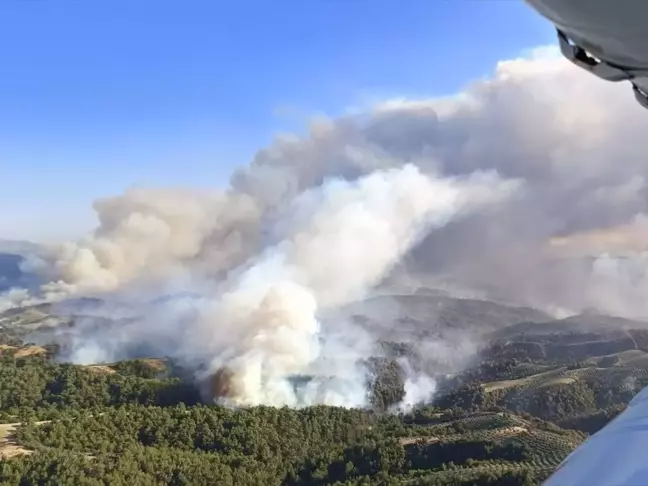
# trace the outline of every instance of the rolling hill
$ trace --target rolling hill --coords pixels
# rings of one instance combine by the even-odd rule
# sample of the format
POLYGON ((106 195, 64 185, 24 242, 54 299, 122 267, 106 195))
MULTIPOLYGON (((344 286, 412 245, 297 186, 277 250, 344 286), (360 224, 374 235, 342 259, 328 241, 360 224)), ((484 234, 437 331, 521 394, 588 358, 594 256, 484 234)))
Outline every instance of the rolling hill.
POLYGON ((12 459, 0 463, 3 485, 43 480, 42 471, 52 470, 76 484, 99 473, 113 484, 124 484, 136 475, 143 484, 172 484, 357 485, 371 484, 502 485, 525 486, 539 483, 582 441, 618 414, 639 389, 648 384, 648 330, 645 323, 592 314, 557 320, 538 310, 422 292, 415 295, 384 295, 344 308, 344 314, 373 329, 399 353, 380 362, 388 372, 377 373, 369 393, 382 393, 381 405, 365 411, 316 406, 298 410, 261 407, 233 410, 202 401, 200 383, 171 361, 155 357, 81 366, 57 362, 57 346, 36 346, 28 342, 34 330, 68 328, 102 302, 88 299, 61 306, 39 305, 0 313, 0 419, 7 423, 0 439, 0 454, 12 459), (478 336, 481 344, 468 364, 453 374, 436 376, 438 389, 433 399, 403 413, 388 398, 402 396, 403 381, 399 378, 399 360, 417 349, 403 345, 402 338, 432 341, 449 336, 478 336))

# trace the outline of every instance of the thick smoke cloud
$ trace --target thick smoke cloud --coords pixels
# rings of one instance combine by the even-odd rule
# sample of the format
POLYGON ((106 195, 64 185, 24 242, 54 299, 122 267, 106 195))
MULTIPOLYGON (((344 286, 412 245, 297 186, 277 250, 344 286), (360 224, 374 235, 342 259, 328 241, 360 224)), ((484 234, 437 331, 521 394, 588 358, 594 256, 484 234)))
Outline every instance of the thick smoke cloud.
MULTIPOLYGON (((316 403, 353 406, 365 405, 368 372, 361 363, 378 350, 373 338, 345 318, 321 321, 328 313, 364 298, 428 231, 443 227, 451 220, 492 207, 514 195, 520 183, 501 180, 495 173, 475 172, 469 176, 440 178, 422 173, 415 165, 407 164, 401 167, 375 171, 354 180, 327 179, 319 186, 304 191, 275 212, 275 222, 262 249, 218 279, 205 270, 198 274, 198 268, 203 266, 196 235, 200 234, 192 218, 182 224, 192 230, 183 238, 174 238, 147 217, 125 218, 129 223, 112 225, 117 236, 100 235, 75 249, 81 257, 76 261, 67 257, 57 262, 70 276, 77 272, 77 288, 61 281, 47 286, 48 290, 91 292, 101 290, 123 294, 124 288, 137 287, 168 294, 167 284, 178 285, 178 279, 195 292, 184 312, 173 292, 167 301, 155 304, 172 316, 151 322, 137 318, 126 325, 111 325, 109 330, 73 336, 73 359, 77 361, 99 361, 115 355, 105 348, 116 342, 117 352, 125 352, 124 344, 146 343, 189 364, 206 366, 201 375, 222 401, 238 406, 262 404, 298 406, 316 403), (152 264, 161 265, 138 278, 136 272, 152 264), (134 266, 125 265, 124 255, 135 255, 134 266), (301 376, 309 377, 301 386, 294 381, 301 376), (97 250, 109 249, 107 258, 97 250), (142 243, 142 249, 127 246, 142 243)), ((417 394, 417 383, 428 384, 420 379, 407 387, 417 394)))
MULTIPOLYGON (((499 63, 491 77, 474 82, 454 97, 425 100, 390 100, 367 108, 364 112, 312 123, 307 137, 281 137, 232 176, 230 187, 220 192, 136 189, 95 204, 100 226, 86 240, 65 245, 44 262, 41 273, 50 279, 39 297, 51 300, 99 294, 142 303, 158 297, 156 310, 122 328, 118 338, 100 329, 75 337, 75 349, 89 360, 117 356, 133 343, 142 343, 206 363, 205 371, 228 379, 214 386, 227 390, 227 399, 239 404, 362 403, 360 383, 365 377, 354 363, 373 348, 373 339, 346 321, 325 324, 321 316, 372 291, 377 285, 408 280, 559 312, 575 312, 594 307, 603 312, 636 317, 648 316, 646 252, 648 114, 636 104, 626 87, 599 81, 542 49, 524 58, 499 63), (297 385, 287 378, 302 375, 311 377, 297 385)), ((420 376, 407 378, 412 397, 422 389, 420 376)), ((13 293, 12 303, 25 302, 23 294, 13 293)))
POLYGON ((377 171, 354 182, 331 180, 319 188, 305 192, 294 200, 289 215, 282 220, 279 243, 264 250, 261 257, 239 275, 204 317, 202 331, 192 334, 200 339, 190 343, 189 353, 208 345, 200 354, 214 356, 212 371, 227 367, 233 375, 228 386, 232 399, 237 406, 264 403, 276 405, 297 405, 307 403, 329 403, 341 405, 362 405, 365 386, 363 376, 354 372, 354 360, 369 356, 370 343, 343 342, 343 331, 361 337, 349 323, 336 334, 335 322, 322 329, 317 315, 366 297, 369 290, 375 286, 425 232, 443 226, 450 220, 505 198, 516 189, 516 183, 500 181, 495 175, 477 173, 466 179, 432 179, 410 164, 402 168, 377 171), (286 378, 304 373, 312 379, 301 392, 294 391, 286 378), (345 355, 352 358, 347 368, 332 373, 331 362, 343 363, 345 355), (205 336, 213 336, 213 342, 204 343, 205 336), (214 334, 215 329, 227 335, 214 334))

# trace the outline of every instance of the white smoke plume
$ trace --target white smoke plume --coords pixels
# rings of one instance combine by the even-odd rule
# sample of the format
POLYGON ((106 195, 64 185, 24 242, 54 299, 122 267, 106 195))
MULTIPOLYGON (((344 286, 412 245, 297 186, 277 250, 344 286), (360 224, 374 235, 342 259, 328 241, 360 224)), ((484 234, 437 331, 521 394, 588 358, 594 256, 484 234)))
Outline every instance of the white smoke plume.
MULTIPOLYGON (((193 334, 200 341, 190 342, 189 353, 207 345, 202 354, 214 357, 212 372, 226 366, 233 374, 230 386, 231 399, 238 405, 266 404, 289 405, 318 402, 346 405, 362 405, 365 385, 362 375, 354 372, 354 362, 341 374, 333 373, 329 363, 344 355, 356 359, 370 356, 362 353, 361 343, 335 342, 333 329, 322 329, 317 315, 363 298, 427 231, 443 226, 452 219, 507 197, 516 187, 516 183, 500 181, 494 174, 477 174, 467 179, 434 179, 424 175, 414 166, 408 164, 402 168, 375 172, 350 183, 339 180, 326 181, 320 188, 306 192, 295 199, 278 244, 264 250, 261 258, 243 271, 203 318, 202 330, 193 334), (286 377, 307 373, 312 379, 300 396, 296 396, 286 377)), ((355 333, 347 322, 348 327, 339 331, 355 333)))
POLYGON ((37 300, 32 297, 27 289, 19 288, 12 288, 0 295, 0 313, 23 305, 29 305, 32 301, 36 302, 37 300))
POLYGON ((405 396, 403 400, 399 405, 399 410, 406 412, 411 410, 416 406, 427 403, 432 399, 437 387, 436 381, 431 376, 417 373, 405 379, 404 386, 405 396))
POLYGON ((647 280, 645 269, 648 159, 648 115, 634 100, 627 86, 602 82, 542 49, 524 58, 499 63, 490 78, 473 83, 458 95, 442 99, 389 100, 337 119, 313 122, 307 137, 281 137, 232 176, 230 187, 223 191, 129 189, 124 195, 95 203, 100 225, 88 239, 63 246, 49 259, 45 275, 51 276, 40 297, 51 300, 108 293, 129 300, 192 294, 170 299, 115 337, 98 331, 77 337, 77 348, 87 356, 119 356, 126 343, 141 342, 209 361, 209 372, 227 368, 231 399, 238 403, 361 403, 358 392, 355 361, 372 346, 372 339, 345 321, 326 325, 320 316, 371 291, 385 276, 396 282, 403 271, 410 281, 439 282, 468 294, 572 313, 590 308, 630 317, 648 317, 647 280), (313 379, 298 386, 288 383, 287 376, 307 374, 313 379), (520 180, 524 187, 509 199, 514 184, 509 180, 520 180))
MULTIPOLYGON (((367 376, 360 363, 376 351, 372 338, 346 320, 321 321, 322 317, 346 304, 362 299, 428 231, 442 227, 449 221, 486 208, 511 196, 520 187, 515 181, 502 181, 496 174, 478 172, 468 177, 442 178, 421 173, 417 167, 408 164, 403 167, 376 171, 352 181, 332 179, 295 197, 277 214, 273 230, 266 238, 269 244, 222 279, 206 285, 214 294, 203 293, 192 319, 176 321, 169 329, 153 328, 138 320, 135 325, 155 334, 148 340, 165 335, 173 345, 163 344, 164 352, 185 360, 207 363, 204 377, 217 376, 216 392, 227 403, 239 406, 262 404, 300 406, 316 403, 349 406, 365 406, 367 376), (294 377, 307 376, 309 380, 300 387, 295 385, 294 377)), ((116 338, 123 345, 124 336, 112 337, 102 334, 101 341, 84 336, 74 353, 74 360, 87 360, 116 338)), ((176 270, 192 272, 198 251, 192 251, 190 259, 174 258, 171 274, 157 272, 156 279, 176 279, 176 270)), ((116 267, 125 286, 134 283, 132 273, 124 271, 120 261, 116 267)), ((92 264, 79 267, 65 267, 80 269, 82 278, 92 274, 92 264)), ((110 280, 109 290, 116 289, 120 282, 118 278, 110 280)), ((126 340, 143 338, 127 331, 126 340)), ((146 275, 140 286, 150 282, 150 275, 146 275)), ((146 256, 156 255, 152 249, 146 256)), ((210 279, 208 273, 199 278, 210 279)), ((85 290, 97 289, 86 285, 85 290)))

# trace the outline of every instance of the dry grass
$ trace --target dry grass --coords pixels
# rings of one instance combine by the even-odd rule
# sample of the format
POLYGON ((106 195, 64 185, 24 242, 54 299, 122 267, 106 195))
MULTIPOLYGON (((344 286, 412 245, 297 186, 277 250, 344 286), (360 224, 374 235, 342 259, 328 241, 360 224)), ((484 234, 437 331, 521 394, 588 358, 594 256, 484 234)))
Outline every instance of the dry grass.
POLYGON ((429 444, 438 442, 441 440, 437 437, 425 437, 421 436, 419 437, 407 437, 399 439, 399 443, 404 446, 416 444, 429 444))
POLYGON ((0 345, 0 355, 4 352, 12 352, 15 358, 23 358, 33 356, 43 356, 47 354, 47 350, 40 346, 32 345, 23 347, 19 347, 7 345, 0 345))
POLYGON ((486 393, 502 389, 505 389, 524 385, 531 381, 532 377, 528 377, 520 379, 512 380, 505 380, 494 382, 487 383, 483 384, 483 388, 486 393))
POLYGON ((511 380, 504 380, 486 383, 482 385, 485 392, 489 392, 497 390, 527 385, 535 382, 539 386, 548 386, 556 384, 565 383, 563 384, 573 383, 574 378, 565 377, 563 374, 563 369, 556 369, 523 378, 511 380))
POLYGON ((116 372, 114 369, 108 366, 102 365, 88 365, 90 366, 85 366, 85 368, 92 372, 110 374, 115 374, 116 372))
POLYGON ((500 429, 497 429, 492 432, 492 436, 497 437, 509 437, 527 433, 529 432, 527 428, 520 426, 513 426, 504 428, 500 429))
POLYGON ((159 372, 167 370, 166 369, 166 365, 163 359, 149 358, 143 358, 140 360, 152 369, 159 372))
POLYGON ((20 423, 14 423, 12 424, 0 424, 0 459, 6 459, 25 454, 32 454, 34 451, 25 448, 16 443, 15 434, 16 427, 20 425, 20 423))
POLYGON ((41 346, 31 345, 33 346, 28 346, 21 348, 17 350, 14 356, 17 358, 22 358, 32 356, 41 356, 47 354, 47 350, 41 346))
POLYGON ((541 387, 548 386, 563 384, 570 384, 575 383, 576 379, 572 377, 556 377, 558 378, 551 379, 544 382, 540 385, 541 387))

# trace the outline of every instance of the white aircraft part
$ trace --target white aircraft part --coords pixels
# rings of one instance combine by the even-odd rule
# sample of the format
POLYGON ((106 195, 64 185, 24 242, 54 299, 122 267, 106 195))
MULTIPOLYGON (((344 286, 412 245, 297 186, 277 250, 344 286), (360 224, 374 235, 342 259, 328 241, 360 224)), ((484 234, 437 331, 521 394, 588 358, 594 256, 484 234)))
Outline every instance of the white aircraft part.
MULTIPOLYGON (((648 109, 648 0, 524 0, 534 9, 553 23, 557 30, 561 50, 565 56, 577 65, 608 81, 627 81, 631 83, 638 102, 648 109)), ((633 399, 627 409, 609 424, 586 441, 567 457, 543 486, 648 486, 648 387, 633 399)))
POLYGON ((627 80, 631 82, 637 99, 644 107, 648 108, 648 0, 525 0, 528 4, 554 24, 562 37, 561 46, 564 54, 579 66, 609 81, 618 81, 627 80), (564 40, 568 40, 584 52, 574 53, 565 52, 564 40), (582 53, 589 54, 589 59, 584 59, 582 53))
POLYGON ((645 388, 631 401, 627 409, 606 426, 588 439, 570 454, 558 467, 551 477, 544 482, 542 486, 648 486, 648 388, 645 388))

